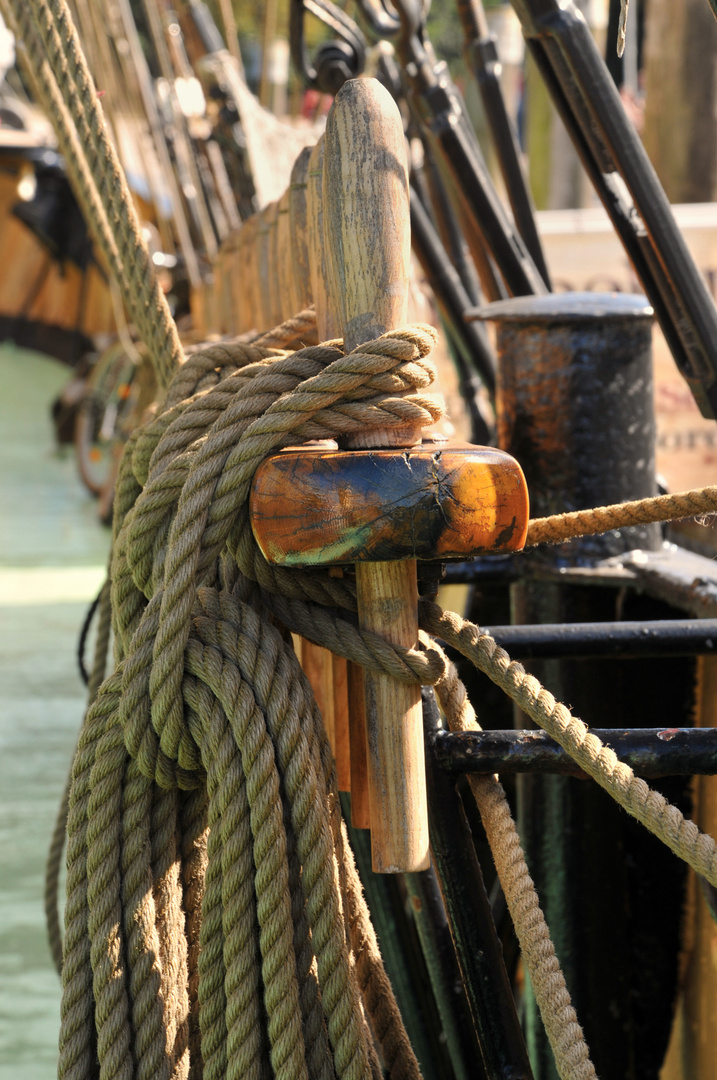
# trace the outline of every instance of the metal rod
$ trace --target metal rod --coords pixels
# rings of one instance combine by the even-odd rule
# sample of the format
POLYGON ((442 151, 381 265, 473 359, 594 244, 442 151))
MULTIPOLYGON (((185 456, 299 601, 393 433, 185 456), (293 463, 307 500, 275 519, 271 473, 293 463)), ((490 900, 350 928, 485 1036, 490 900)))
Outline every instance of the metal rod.
POLYGON ((507 974, 503 961, 501 945, 493 922, 482 874, 475 851, 469 825, 453 782, 434 765, 430 748, 440 720, 433 689, 429 687, 422 691, 425 730, 428 742, 426 763, 429 800, 429 824, 433 857, 460 967, 479 1041, 486 1072, 490 1080, 532 1080, 532 1073, 507 974))
POLYGON ((598 52, 586 22, 573 5, 554 0, 512 0, 527 43, 587 171, 652 304, 677 365, 688 382, 703 415, 714 417, 717 407, 717 312, 704 282, 677 227, 668 202, 638 135, 621 107, 618 92, 598 52))
MULTIPOLYGON (((547 773, 585 777, 584 773, 560 746, 544 732, 531 730, 492 730, 478 732, 452 733, 441 731, 432 736, 432 752, 436 763, 442 770, 455 775, 467 773, 547 773)), ((590 729, 594 734, 614 750, 618 758, 642 776, 651 779, 676 775, 717 775, 717 729, 685 728, 651 728, 647 729, 590 729)))
POLYGON ((457 273, 468 296, 475 296, 477 305, 481 300, 480 281, 459 222, 450 201, 450 196, 427 139, 422 137, 423 155, 422 172, 429 197, 423 204, 430 211, 440 240, 457 273))
POLYGON ((159 159, 163 179, 167 185, 171 201, 173 218, 177 231, 178 240, 191 286, 197 289, 202 283, 202 277, 181 193, 176 179, 155 97, 154 86, 149 67, 142 48, 129 0, 118 0, 119 11, 137 78, 156 152, 159 159))
POLYGON ((424 871, 405 875, 404 879, 414 919, 442 1026, 446 1044, 456 1080, 475 1080, 476 1062, 480 1056, 479 1046, 472 1023, 466 994, 462 982, 438 881, 434 868, 424 871))
POLYGON ((586 622, 569 624, 511 625, 482 628, 489 634, 516 659, 557 658, 618 657, 622 659, 669 656, 685 656, 717 653, 717 619, 679 619, 675 620, 608 622, 586 622))
POLYGON ((544 281, 550 288, 550 279, 535 221, 534 208, 522 159, 516 131, 507 110, 500 83, 501 64, 496 48, 495 38, 490 32, 481 0, 458 0, 458 10, 465 38, 464 54, 468 65, 472 69, 479 90, 512 212, 519 232, 544 281))
MULTIPOLYGON (((459 198, 462 210, 471 229, 478 235, 494 259, 509 293, 513 295, 544 294, 549 290, 519 234, 515 231, 494 187, 476 137, 468 123, 457 93, 445 68, 438 65, 435 69, 425 60, 420 64, 411 62, 408 72, 408 99, 437 159, 449 176, 459 198)), ((483 281, 484 292, 491 294, 483 281)))

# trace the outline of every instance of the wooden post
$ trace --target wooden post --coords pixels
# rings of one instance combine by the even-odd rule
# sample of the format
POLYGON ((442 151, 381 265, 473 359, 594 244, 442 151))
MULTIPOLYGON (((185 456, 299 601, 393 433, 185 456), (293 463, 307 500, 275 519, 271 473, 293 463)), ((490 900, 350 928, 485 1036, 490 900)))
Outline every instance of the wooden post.
POLYGON ((307 172, 307 230, 309 241, 309 259, 311 290, 316 310, 317 323, 320 341, 342 337, 340 318, 337 309, 331 309, 329 303, 328 275, 323 223, 324 215, 323 186, 324 137, 322 137, 311 152, 307 172))
MULTIPOLYGON (((326 260, 323 239, 322 173, 323 151, 323 140, 319 140, 302 168, 305 178, 305 208, 306 264, 311 284, 311 290, 316 310, 319 342, 339 335, 337 314, 327 295, 326 260)), ((350 791, 351 781, 348 746, 348 710, 346 664, 341 658, 335 657, 328 650, 307 642, 302 642, 302 655, 308 655, 310 666, 317 672, 312 684, 319 707, 324 717, 336 764, 339 791, 350 791)), ((296 222, 299 226, 302 218, 300 207, 295 205, 296 222)))
POLYGON ((242 225, 239 235, 239 267, 234 294, 234 300, 238 313, 238 325, 240 334, 257 328, 259 296, 257 269, 257 243, 258 215, 253 215, 242 225))
POLYGON ((289 192, 289 224, 292 268, 292 302, 293 312, 297 313, 309 306, 312 301, 307 229, 307 177, 312 148, 307 147, 300 153, 292 169, 289 192))
POLYGON ((289 213, 290 191, 288 187, 278 201, 274 249, 276 262, 273 271, 277 285, 277 296, 276 305, 277 323, 286 320, 296 313, 294 306, 292 280, 293 279, 289 213))
MULTIPOLYGON (((346 83, 337 96, 327 121, 323 169, 324 245, 329 263, 329 273, 340 309, 346 352, 406 322, 410 263, 410 228, 407 165, 403 123, 390 93, 374 80, 353 80, 346 83)), ((364 673, 368 752, 368 770, 373 869, 378 872, 411 872, 428 868, 430 862, 420 686, 401 683, 383 674, 364 673)), ((418 640, 416 562, 410 559, 399 563, 356 563, 360 625, 399 645, 415 648, 418 640)), ((372 433, 370 438, 353 440, 353 445, 409 447, 420 439, 420 429, 410 427, 372 433)))

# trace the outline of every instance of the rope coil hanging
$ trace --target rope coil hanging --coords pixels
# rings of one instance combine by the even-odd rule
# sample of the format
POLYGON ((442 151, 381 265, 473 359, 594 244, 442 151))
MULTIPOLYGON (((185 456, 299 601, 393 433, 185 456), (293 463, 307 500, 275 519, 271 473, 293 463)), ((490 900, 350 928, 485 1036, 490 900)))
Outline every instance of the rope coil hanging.
MULTIPOLYGON (((192 369, 197 381, 188 399, 167 408, 128 444, 118 484, 112 581, 116 671, 102 686, 87 715, 73 769, 68 826, 68 869, 60 1069, 61 1077, 90 1077, 97 1054, 101 1076, 204 1076, 363 1077, 379 1073, 365 1008, 392 1076, 419 1075, 386 979, 341 830, 330 748, 304 675, 264 607, 257 586, 237 568, 239 548, 252 568, 256 557, 243 530, 242 512, 253 470, 266 452, 317 429, 357 427, 373 416, 382 426, 414 413, 435 419, 442 408, 422 391, 433 375, 425 358, 434 334, 419 327, 345 358, 334 346, 288 353, 256 345, 236 345, 209 369, 206 355, 191 358, 178 376, 185 387, 192 369)), ((352 600, 342 582, 316 583, 308 591, 332 602, 352 600)))
MULTIPOLYGON (((350 585, 322 574, 289 573, 264 564, 249 531, 244 500, 261 457, 290 441, 435 420, 441 408, 422 391, 430 381, 431 331, 422 327, 391 335, 345 358, 335 343, 290 354, 279 348, 282 338, 197 352, 183 367, 180 340, 154 278, 129 197, 64 0, 4 0, 3 7, 23 39, 41 99, 54 122, 80 200, 108 265, 126 287, 125 301, 148 346, 163 388, 177 372, 159 416, 128 443, 117 488, 112 574, 112 607, 116 669, 97 691, 78 744, 69 799, 67 900, 60 1067, 61 1077, 257 1077, 379 1077, 373 1031, 390 1076, 418 1076, 418 1069, 385 976, 338 813, 331 753, 308 685, 272 616, 352 659, 436 686, 454 729, 475 723, 437 646, 402 651, 357 630, 345 613, 355 606, 350 585)), ((715 844, 641 782, 484 634, 456 616, 423 606, 423 625, 456 646, 494 679, 632 813, 716 885, 715 844)), ((558 969, 500 785, 481 778, 474 787, 562 1078, 587 1080, 594 1072, 558 969)), ((644 506, 623 521, 616 509, 574 522, 533 523, 532 543, 643 521, 712 510, 717 500, 709 488, 700 501, 644 506)))
MULTIPOLYGON (((402 650, 358 629, 351 614, 356 602, 349 582, 318 571, 286 571, 263 563, 247 524, 246 501, 254 469, 278 445, 373 424, 402 423, 406 414, 438 417, 442 406, 425 391, 433 376, 427 355, 436 337, 428 327, 393 332, 345 357, 336 342, 291 353, 255 343, 226 344, 192 355, 177 376, 184 399, 171 388, 158 415, 133 435, 123 458, 115 505, 112 606, 116 669, 90 709, 74 766, 69 827, 61 1076, 79 1080, 96 1051, 107 1077, 149 1075, 159 1059, 172 1062, 170 1075, 194 1075, 200 1054, 206 1076, 246 1075, 269 1068, 282 1076, 367 1075, 376 1063, 358 992, 366 986, 354 965, 365 952, 368 921, 339 822, 330 749, 303 674, 272 619, 349 658, 409 680, 435 684, 452 726, 475 722, 438 646, 425 638, 419 650, 402 650), (348 921, 353 955, 346 951, 346 912, 361 913, 348 921)), ((476 627, 423 602, 421 624, 481 667, 635 815, 708 878, 717 881, 715 844, 610 757, 610 753, 476 627)), ((474 787, 544 1016, 562 1077, 581 1080, 595 1075, 556 962, 504 797, 493 781, 476 780, 474 787)), ((372 982, 393 1034, 395 1075, 418 1070, 377 957, 370 949, 372 982)), ((377 1033, 374 996, 364 1006, 377 1033)))

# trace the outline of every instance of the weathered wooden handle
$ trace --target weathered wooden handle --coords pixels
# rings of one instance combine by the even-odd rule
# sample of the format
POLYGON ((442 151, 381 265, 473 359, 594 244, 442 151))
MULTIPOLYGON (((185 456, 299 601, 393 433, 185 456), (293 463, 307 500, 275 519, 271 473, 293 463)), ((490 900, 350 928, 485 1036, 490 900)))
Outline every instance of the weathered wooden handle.
MULTIPOLYGON (((340 89, 329 114, 324 141, 323 194, 323 225, 329 277, 338 304, 346 351, 406 322, 410 256, 410 227, 406 151, 401 114, 387 91, 375 80, 351 80, 340 89)), ((428 868, 430 863, 420 687, 399 683, 384 674, 364 673, 368 758, 368 773, 373 869, 378 872, 410 872, 428 868)), ((365 563, 356 566, 360 624, 397 644, 414 648, 418 641, 416 567, 415 560, 396 563, 365 563)), ((375 445, 411 445, 421 433, 411 429, 400 433, 384 431, 369 442, 375 445)))
POLYGON ((335 304, 330 304, 329 272, 327 265, 327 255, 324 243, 324 223, 323 172, 325 145, 323 135, 313 149, 309 160, 306 177, 307 189, 307 225, 311 290, 315 306, 319 341, 325 341, 341 336, 341 328, 340 315, 335 304))
MULTIPOLYGON (((315 307, 319 342, 340 336, 340 328, 336 306, 329 299, 325 250, 323 240, 323 191, 322 186, 324 146, 322 138, 313 149, 299 177, 305 184, 305 211, 308 279, 315 307)), ((305 667, 325 723, 336 763, 339 791, 351 791, 349 732, 349 710, 346 663, 325 649, 306 641, 303 648, 313 674, 305 667)))
POLYGON ((292 313, 296 314, 310 305, 312 301, 308 247, 307 222, 307 176, 312 148, 306 147, 300 154, 295 163, 291 175, 289 193, 289 226, 292 273, 291 299, 292 313))

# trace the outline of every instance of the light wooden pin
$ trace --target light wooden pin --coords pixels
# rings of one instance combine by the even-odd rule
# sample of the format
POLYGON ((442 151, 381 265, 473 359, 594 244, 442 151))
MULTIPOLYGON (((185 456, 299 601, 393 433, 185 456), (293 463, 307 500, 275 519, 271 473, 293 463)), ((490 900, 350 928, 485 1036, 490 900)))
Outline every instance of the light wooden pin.
MULTIPOLYGON (((326 125, 323 173, 323 226, 330 276, 340 308, 346 352, 406 323, 410 257, 410 226, 407 163, 403 126, 399 111, 389 93, 375 80, 349 80, 336 97, 326 125)), ((378 872, 419 871, 430 866, 427 807, 420 686, 400 683, 386 675, 365 671, 364 684, 367 732, 369 794, 373 869, 378 872)), ((360 625, 396 644, 413 648, 418 644, 416 563, 412 559, 394 563, 356 563, 356 574, 360 625)), ((420 429, 412 428, 374 432, 368 438, 352 440, 353 445, 407 447, 420 440, 420 429)))
POLYGON ((297 313, 310 305, 312 301, 308 246, 307 217, 307 176, 312 148, 306 147, 299 155, 292 170, 289 191, 289 226, 292 272, 292 301, 293 313, 297 313))
POLYGON ((278 316, 277 323, 289 319, 299 310, 294 308, 291 242, 289 213, 290 197, 290 191, 288 187, 279 200, 277 206, 277 217, 275 235, 275 254, 276 260, 274 272, 277 280, 277 297, 276 312, 278 316))
POLYGON ((239 317, 238 324, 240 333, 245 333, 257 327, 258 295, 258 282, 256 266, 256 240, 258 225, 258 217, 255 213, 244 223, 239 233, 239 268, 233 296, 239 317))
MULTIPOLYGON (((348 678, 345 659, 335 656, 328 650, 309 642, 302 642, 302 655, 308 659, 303 669, 315 672, 312 686, 324 719, 336 762, 338 786, 341 791, 351 791, 349 739, 348 678)), ((336 305, 331 303, 328 293, 326 255, 323 237, 323 193, 322 188, 323 140, 311 152, 305 166, 306 190, 305 203, 306 255, 312 296, 316 311, 319 342, 340 336, 339 322, 336 305)), ((299 209, 294 220, 300 227, 301 215, 299 209)))

